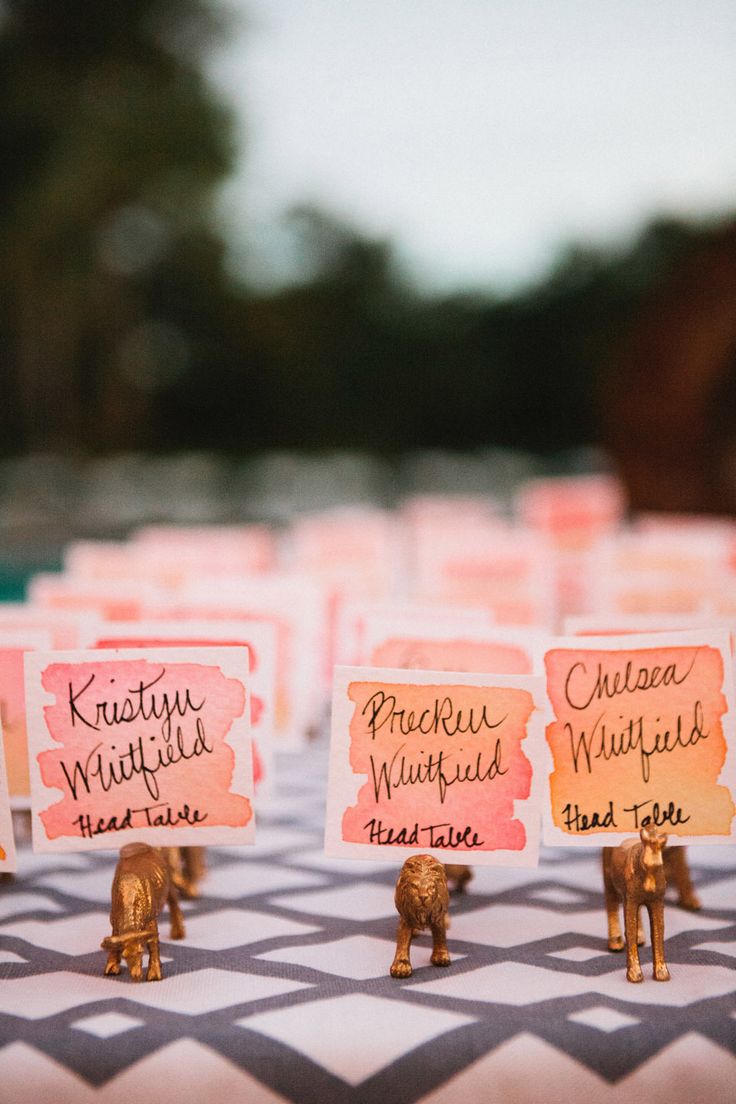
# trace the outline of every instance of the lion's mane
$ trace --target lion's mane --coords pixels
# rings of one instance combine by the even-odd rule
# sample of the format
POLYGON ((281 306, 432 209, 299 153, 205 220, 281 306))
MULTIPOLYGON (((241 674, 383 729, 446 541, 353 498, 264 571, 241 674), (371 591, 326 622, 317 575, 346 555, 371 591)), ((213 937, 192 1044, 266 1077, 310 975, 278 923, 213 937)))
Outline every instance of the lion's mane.
POLYGON ((443 865, 430 855, 414 855, 405 860, 396 885, 395 902, 398 913, 414 931, 446 921, 449 899, 446 876, 443 865), (422 902, 420 894, 426 897, 426 903, 422 902))

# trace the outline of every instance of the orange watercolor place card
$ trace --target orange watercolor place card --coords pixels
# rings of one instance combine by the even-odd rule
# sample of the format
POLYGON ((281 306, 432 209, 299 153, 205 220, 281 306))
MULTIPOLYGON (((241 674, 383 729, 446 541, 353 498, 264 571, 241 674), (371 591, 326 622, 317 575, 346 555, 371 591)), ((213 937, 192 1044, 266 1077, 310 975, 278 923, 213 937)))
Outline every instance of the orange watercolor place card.
POLYGON ((24 673, 24 656, 28 651, 48 649, 51 645, 51 634, 44 629, 19 629, 15 630, 0 630, 0 724, 2 724, 6 771, 11 804, 15 809, 29 809, 30 803, 24 673))
POLYGON ((29 653, 26 659, 27 715, 31 774, 33 849, 46 852, 116 848, 134 839, 154 845, 243 844, 254 842, 252 765, 248 705, 248 649, 215 647, 183 649, 136 649, 29 653))
POLYGON ((0 722, 0 873, 12 872, 16 870, 16 855, 14 841, 12 821, 5 765, 5 760, 3 746, 2 725, 0 722))
POLYGON ((537 863, 541 804, 539 758, 543 741, 544 684, 542 678, 453 673, 444 678, 436 672, 337 667, 335 673, 325 847, 328 856, 387 859, 393 849, 399 862, 410 852, 431 852, 441 858, 484 864, 529 866, 537 863))
POLYGON ((678 843, 724 843, 735 838, 736 750, 731 648, 728 633, 708 628, 683 632, 555 639, 545 656, 548 695, 553 715, 546 732, 549 755, 549 798, 545 813, 545 844, 616 844, 647 825, 659 827, 678 843))

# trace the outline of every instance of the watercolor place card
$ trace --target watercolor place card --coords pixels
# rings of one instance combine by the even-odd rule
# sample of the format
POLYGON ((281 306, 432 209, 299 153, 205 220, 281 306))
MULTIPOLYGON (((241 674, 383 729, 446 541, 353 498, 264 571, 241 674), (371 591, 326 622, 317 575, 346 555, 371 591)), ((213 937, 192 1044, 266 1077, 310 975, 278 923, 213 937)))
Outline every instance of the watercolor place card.
POLYGON ((658 827, 678 843, 723 843, 735 838, 736 738, 729 634, 708 628, 683 632, 556 639, 544 657, 552 716, 546 732, 549 755, 549 796, 545 816, 545 842, 551 845, 597 843, 611 845, 638 833, 643 826, 658 827))
POLYGON ((544 686, 542 678, 453 673, 444 680, 437 672, 338 667, 335 672, 325 848, 329 856, 386 860, 393 851, 398 862, 409 852, 430 852, 441 859, 479 864, 531 866, 537 863, 541 804, 539 758, 542 745, 544 686))
POLYGON ((30 786, 28 766, 24 672, 24 656, 28 651, 48 649, 51 645, 51 634, 42 628, 0 630, 0 724, 2 724, 6 773, 12 808, 27 810, 30 806, 30 786))
POLYGON ((276 698, 274 731, 275 745, 279 750, 296 751, 303 747, 311 727, 320 720, 323 703, 322 665, 325 649, 326 604, 324 589, 307 575, 280 574, 244 579, 223 578, 216 581, 204 579, 186 586, 176 598, 147 609, 146 616, 152 619, 249 620, 261 621, 273 626, 276 632, 276 698))
POLYGON ((0 873, 7 873, 16 871, 16 856, 13 832, 12 819, 9 797, 4 755, 2 726, 0 722, 0 873))
POLYGON ((29 603, 39 608, 80 613, 92 613, 111 620, 139 620, 142 616, 144 607, 153 605, 162 595, 161 589, 150 582, 137 579, 88 579, 64 574, 42 573, 34 576, 28 586, 29 603))
POLYGON ((457 529, 438 534, 431 544, 423 546, 415 564, 410 582, 415 600, 450 605, 469 605, 488 610, 498 623, 524 625, 551 626, 555 620, 554 550, 546 537, 531 531, 493 523, 481 531, 457 529))
POLYGON ((517 629, 504 626, 450 625, 437 624, 404 628, 389 616, 382 621, 376 618, 367 626, 365 636, 366 666, 444 671, 489 672, 501 674, 541 674, 544 634, 531 629, 517 629))
POLYGON ((46 852, 116 848, 134 839, 154 845, 243 844, 254 841, 252 758, 249 725, 248 680, 249 653, 245 647, 244 648, 138 649, 29 653, 26 659, 27 716, 31 773, 33 849, 46 852))
POLYGON ((82 647, 98 649, 177 647, 247 647, 249 654, 249 691, 251 736, 253 744, 253 765, 254 783, 258 787, 271 781, 276 687, 276 633, 273 626, 264 622, 244 621, 148 620, 136 622, 99 622, 89 628, 82 647))

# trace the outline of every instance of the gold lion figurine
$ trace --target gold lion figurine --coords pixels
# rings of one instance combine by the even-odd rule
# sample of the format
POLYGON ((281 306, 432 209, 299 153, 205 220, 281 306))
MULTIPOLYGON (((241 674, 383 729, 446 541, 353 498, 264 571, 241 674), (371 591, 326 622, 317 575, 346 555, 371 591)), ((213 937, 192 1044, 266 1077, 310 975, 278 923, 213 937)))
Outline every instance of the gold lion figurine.
POLYGON ((638 947, 643 940, 639 916, 641 907, 645 906, 649 915, 651 935, 654 980, 667 981, 671 977, 664 958, 664 897, 666 885, 663 852, 667 839, 667 835, 644 826, 639 837, 626 840, 616 848, 608 847, 603 849, 603 867, 608 926, 608 945, 610 950, 619 951, 626 947, 627 961, 627 981, 640 983, 643 979, 638 947), (619 902, 623 902, 624 918, 624 937, 622 937, 618 910, 619 902))
POLYGON ((396 952, 389 972, 393 978, 405 978, 411 976, 410 948, 413 936, 429 927, 432 933, 433 945, 431 961, 434 966, 448 966, 451 960, 446 945, 449 899, 446 874, 443 865, 430 855, 415 855, 408 858, 403 865, 396 885, 395 902, 399 917, 396 952))
POLYGON ((184 938, 184 926, 176 889, 171 878, 167 856, 161 850, 142 843, 132 843, 124 846, 121 850, 112 885, 110 918, 113 934, 102 941, 101 947, 109 952, 104 975, 119 975, 121 956, 125 957, 131 978, 135 981, 142 980, 142 962, 144 950, 148 949, 149 960, 146 981, 155 981, 163 979, 159 950, 158 916, 166 901, 169 906, 171 939, 184 938))

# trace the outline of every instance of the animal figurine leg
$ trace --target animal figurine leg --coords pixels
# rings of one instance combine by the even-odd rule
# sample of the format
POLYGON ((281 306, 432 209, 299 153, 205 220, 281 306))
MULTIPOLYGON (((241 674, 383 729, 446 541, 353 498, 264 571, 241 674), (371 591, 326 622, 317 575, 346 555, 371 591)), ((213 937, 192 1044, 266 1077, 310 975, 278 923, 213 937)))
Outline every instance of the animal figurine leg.
POLYGON ((412 975, 412 968, 410 960, 410 949, 414 929, 404 918, 400 917, 397 933, 397 942, 395 955, 390 970, 390 975, 395 978, 406 978, 412 975))
POLYGON ((146 977, 146 981, 157 981, 162 980, 162 972, 159 948, 159 935, 157 922, 154 921, 153 932, 148 941, 149 962, 146 977))
POLYGON ((200 893, 199 884, 206 875, 207 869, 205 847, 190 846, 181 848, 183 873, 188 885, 188 895, 192 897, 198 897, 200 893))
POLYGON ((624 920, 627 960, 627 979, 631 982, 642 982, 643 976, 639 960, 638 943, 639 919, 639 905, 633 898, 626 898, 624 902, 624 920))
POLYGON ((122 947, 120 945, 110 947, 108 951, 108 956, 104 971, 104 976, 113 975, 119 975, 121 971, 121 965, 122 947))
POLYGON ((605 846, 602 850, 602 861, 608 932, 608 947, 610 951, 618 952, 624 949, 624 939, 621 930, 619 914, 619 896, 611 880, 611 859, 613 848, 605 846))
MULTIPOLYGON (((613 883, 611 873, 611 865, 614 848, 605 846, 602 850, 602 862, 608 931, 608 949, 617 953, 624 949, 625 941, 621 929, 619 915, 620 896, 613 883)), ((640 913, 637 919, 637 943, 640 947, 646 942, 640 913)))
POLYGON ((431 924, 431 928, 433 943, 433 949, 430 961, 434 966, 446 966, 450 965, 451 961, 446 942, 446 926, 442 921, 431 924))
POLYGON ((170 938, 173 940, 183 939, 185 935, 185 929, 184 922, 177 891, 173 884, 170 883, 167 900, 170 916, 170 938))
POLYGON ((652 942, 653 974, 654 980, 661 981, 670 981, 670 974, 664 958, 664 900, 655 900, 647 905, 650 923, 652 942))
POLYGON ((686 848, 681 846, 673 846, 665 849, 663 857, 666 880, 668 884, 674 884, 677 890, 679 906, 687 910, 696 911, 701 908, 701 902, 694 889, 691 878, 687 859, 686 848))

